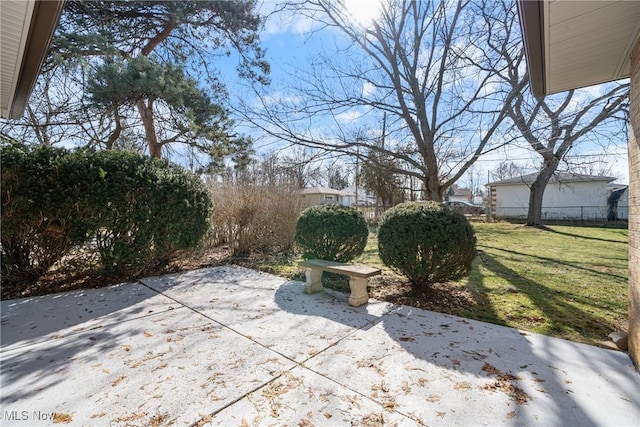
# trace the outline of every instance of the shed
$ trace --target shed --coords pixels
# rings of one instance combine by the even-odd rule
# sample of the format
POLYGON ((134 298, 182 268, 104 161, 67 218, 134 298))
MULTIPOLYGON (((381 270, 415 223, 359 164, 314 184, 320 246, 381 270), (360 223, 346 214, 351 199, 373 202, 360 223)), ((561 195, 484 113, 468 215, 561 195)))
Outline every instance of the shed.
MULTIPOLYGON (((608 184, 616 179, 613 177, 576 174, 563 172, 555 174, 549 182, 544 192, 542 214, 545 219, 570 220, 607 220, 607 210, 610 191, 608 184)), ((492 216, 498 218, 526 218, 528 210, 531 184, 535 181, 536 174, 529 174, 510 179, 492 182, 487 184, 490 195, 490 203, 492 216)))

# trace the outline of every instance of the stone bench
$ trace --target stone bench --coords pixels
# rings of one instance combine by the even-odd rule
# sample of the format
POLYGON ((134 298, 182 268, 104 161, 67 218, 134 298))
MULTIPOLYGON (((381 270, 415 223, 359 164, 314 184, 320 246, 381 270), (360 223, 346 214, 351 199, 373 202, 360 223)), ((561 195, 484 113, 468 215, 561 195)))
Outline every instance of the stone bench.
POLYGON ((305 267, 305 273, 306 281, 304 293, 311 294, 324 290, 321 279, 323 271, 349 276, 349 283, 351 291, 349 299, 349 305, 354 306, 359 306, 367 303, 368 299, 367 284, 368 278, 382 273, 380 269, 366 266, 348 264, 317 259, 310 259, 299 262, 299 266, 305 267))

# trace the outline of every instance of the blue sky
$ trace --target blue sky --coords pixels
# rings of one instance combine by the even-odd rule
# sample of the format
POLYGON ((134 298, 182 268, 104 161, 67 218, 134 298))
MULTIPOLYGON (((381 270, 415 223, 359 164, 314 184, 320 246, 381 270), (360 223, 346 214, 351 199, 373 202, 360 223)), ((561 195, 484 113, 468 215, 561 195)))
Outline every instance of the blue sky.
MULTIPOLYGON (((286 96, 286 88, 291 82, 290 74, 298 67, 308 64, 314 56, 323 50, 328 50, 341 40, 341 35, 333 29, 319 29, 318 25, 306 17, 279 14, 270 16, 261 37, 262 45, 267 50, 267 59, 271 65, 272 90, 275 96, 286 96)), ((475 165, 472 173, 481 179, 483 185, 487 180, 489 171, 495 168, 499 161, 512 160, 522 165, 536 166, 540 161, 540 157, 531 151, 526 142, 509 146, 480 158, 475 165)), ((628 183, 628 167, 625 141, 620 141, 624 144, 609 147, 605 149, 596 144, 585 144, 581 147, 578 160, 606 160, 611 166, 613 175, 619 177, 618 182, 628 183)), ((233 69, 237 60, 232 57, 224 63, 219 64, 223 75, 222 80, 227 83, 231 102, 238 98, 246 99, 252 95, 236 76, 233 69)), ((375 19, 376 2, 371 0, 348 0, 348 4, 351 8, 352 15, 358 22, 366 24, 370 19, 375 19)), ((256 147, 259 154, 274 149, 277 145, 259 138, 256 147)), ((267 1, 262 4, 262 11, 270 11, 275 6, 275 2, 267 1)), ((242 128, 243 132, 251 134, 255 132, 250 128, 242 128)), ((597 86, 587 90, 598 91, 597 86)), ((465 177, 460 184, 465 184, 465 177)))

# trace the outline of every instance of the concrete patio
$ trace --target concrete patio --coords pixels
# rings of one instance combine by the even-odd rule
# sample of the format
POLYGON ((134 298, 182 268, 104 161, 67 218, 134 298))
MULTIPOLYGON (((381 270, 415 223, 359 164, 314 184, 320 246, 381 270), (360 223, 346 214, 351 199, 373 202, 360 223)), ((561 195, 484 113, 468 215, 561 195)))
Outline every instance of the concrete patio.
POLYGON ((640 425, 640 377, 626 354, 475 321, 371 300, 367 306, 352 307, 347 304, 348 295, 329 290, 315 295, 303 295, 303 284, 239 267, 225 266, 144 279, 137 283, 1 302, 1 426, 75 425, 80 426, 265 426, 488 425, 603 426, 640 425))

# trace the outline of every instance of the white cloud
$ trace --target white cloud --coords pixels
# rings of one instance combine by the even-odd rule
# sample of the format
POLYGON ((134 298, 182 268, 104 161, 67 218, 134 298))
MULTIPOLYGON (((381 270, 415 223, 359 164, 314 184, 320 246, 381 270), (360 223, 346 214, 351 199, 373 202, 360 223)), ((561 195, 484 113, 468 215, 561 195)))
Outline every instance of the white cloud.
POLYGON ((312 31, 317 27, 317 23, 309 17, 300 14, 296 14, 289 11, 278 11, 270 10, 266 5, 274 6, 276 2, 265 2, 260 11, 261 15, 267 16, 263 35, 270 36, 285 33, 290 33, 295 35, 306 34, 312 31))
POLYGON ((364 82, 362 86, 362 95, 365 96, 373 95, 376 91, 376 86, 369 82, 364 82))
POLYGON ((355 121, 362 117, 362 113, 358 111, 348 111, 336 115, 335 118, 339 121, 345 123, 350 123, 355 121))
POLYGON ((287 94, 279 91, 274 91, 262 97, 262 101, 257 101, 258 104, 262 104, 266 107, 277 105, 292 105, 299 104, 305 99, 298 95, 287 94))
POLYGON ((344 0, 344 4, 347 12, 355 23, 362 26, 367 26, 380 16, 381 8, 380 0, 344 0))

